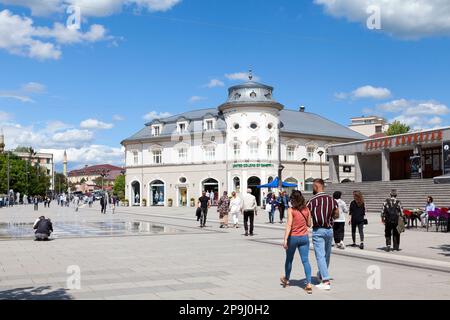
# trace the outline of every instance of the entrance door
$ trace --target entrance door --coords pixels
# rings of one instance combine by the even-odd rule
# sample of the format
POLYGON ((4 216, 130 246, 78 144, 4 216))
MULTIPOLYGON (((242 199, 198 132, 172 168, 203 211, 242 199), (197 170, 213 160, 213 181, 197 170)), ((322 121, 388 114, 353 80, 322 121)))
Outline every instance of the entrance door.
POLYGON ((257 177, 252 177, 248 179, 248 188, 252 190, 252 195, 254 195, 256 199, 258 207, 259 206, 261 206, 261 189, 257 188, 257 187, 261 185, 261 179, 260 179, 257 177))
POLYGON ((179 195, 178 200, 179 198, 179 202, 178 206, 181 207, 187 207, 188 200, 187 199, 187 188, 185 187, 180 187, 179 190, 179 195))
POLYGON ((207 195, 210 199, 211 203, 212 206, 216 206, 219 198, 219 184, 217 180, 213 179, 208 179, 204 181, 203 181, 202 185, 203 187, 203 191, 205 191, 207 195))

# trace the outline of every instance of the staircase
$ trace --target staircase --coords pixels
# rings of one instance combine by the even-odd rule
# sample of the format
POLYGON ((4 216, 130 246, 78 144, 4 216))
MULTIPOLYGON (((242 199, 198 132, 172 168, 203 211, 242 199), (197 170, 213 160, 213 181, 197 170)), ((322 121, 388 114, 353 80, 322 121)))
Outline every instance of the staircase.
POLYGON ((336 191, 341 191, 343 200, 349 205, 353 198, 352 192, 357 190, 363 193, 366 205, 367 212, 381 212, 383 203, 389 196, 391 189, 397 190, 399 200, 401 201, 404 208, 425 208, 427 196, 433 196, 436 207, 450 207, 450 184, 434 184, 433 179, 425 179, 423 180, 408 180, 384 182, 371 182, 355 183, 331 184, 326 187, 326 192, 331 195, 336 191))

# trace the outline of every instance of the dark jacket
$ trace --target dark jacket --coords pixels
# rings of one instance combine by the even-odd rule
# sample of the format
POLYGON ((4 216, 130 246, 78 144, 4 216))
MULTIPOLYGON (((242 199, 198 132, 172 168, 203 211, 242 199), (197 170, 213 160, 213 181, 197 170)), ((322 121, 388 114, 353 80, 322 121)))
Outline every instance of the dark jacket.
POLYGON ((53 229, 52 222, 48 219, 42 219, 35 225, 34 229, 36 229, 35 233, 38 234, 46 234, 50 236, 50 235, 53 231, 53 229))
POLYGON ((352 201, 350 205, 349 213, 351 217, 351 220, 352 224, 359 224, 364 222, 365 216, 365 206, 364 204, 360 207, 357 205, 355 201, 352 201))

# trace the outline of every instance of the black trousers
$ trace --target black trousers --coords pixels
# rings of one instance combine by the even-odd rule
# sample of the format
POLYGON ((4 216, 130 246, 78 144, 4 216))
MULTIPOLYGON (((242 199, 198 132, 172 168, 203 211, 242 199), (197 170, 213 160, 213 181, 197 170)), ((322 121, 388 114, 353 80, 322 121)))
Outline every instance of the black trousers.
POLYGON ((394 250, 398 250, 400 245, 400 234, 397 230, 398 223, 394 223, 386 222, 385 225, 385 233, 386 243, 387 247, 392 245, 392 239, 393 241, 393 248, 394 250))
POLYGON ((254 220, 255 214, 254 210, 250 210, 252 211, 244 211, 244 224, 245 232, 248 233, 253 234, 254 226, 254 220), (248 222, 250 222, 250 226, 249 227, 248 222))
POLYGON ((282 204, 279 205, 279 207, 280 221, 281 223, 284 219, 285 210, 285 206, 282 204))
POLYGON ((334 238, 335 243, 337 244, 344 240, 345 230, 345 222, 334 222, 333 228, 334 238))
POLYGON ((201 221, 200 222, 202 226, 205 226, 206 224, 208 209, 209 208, 203 208, 201 209, 202 211, 203 220, 201 221))
POLYGON ((357 223, 353 223, 352 221, 352 239, 354 244, 356 241, 356 229, 358 229, 360 237, 360 241, 363 242, 364 242, 364 222, 357 223))

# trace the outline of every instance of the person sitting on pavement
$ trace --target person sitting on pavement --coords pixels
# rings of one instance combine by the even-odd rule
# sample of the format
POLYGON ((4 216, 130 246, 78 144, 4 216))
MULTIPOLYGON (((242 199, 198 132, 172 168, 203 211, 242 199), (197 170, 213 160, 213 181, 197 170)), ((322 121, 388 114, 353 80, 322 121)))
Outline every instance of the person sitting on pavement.
POLYGON ((50 236, 53 231, 53 228, 51 220, 47 218, 44 217, 46 216, 41 216, 34 224, 33 229, 36 230, 35 233, 35 237, 37 241, 48 240, 50 236))

